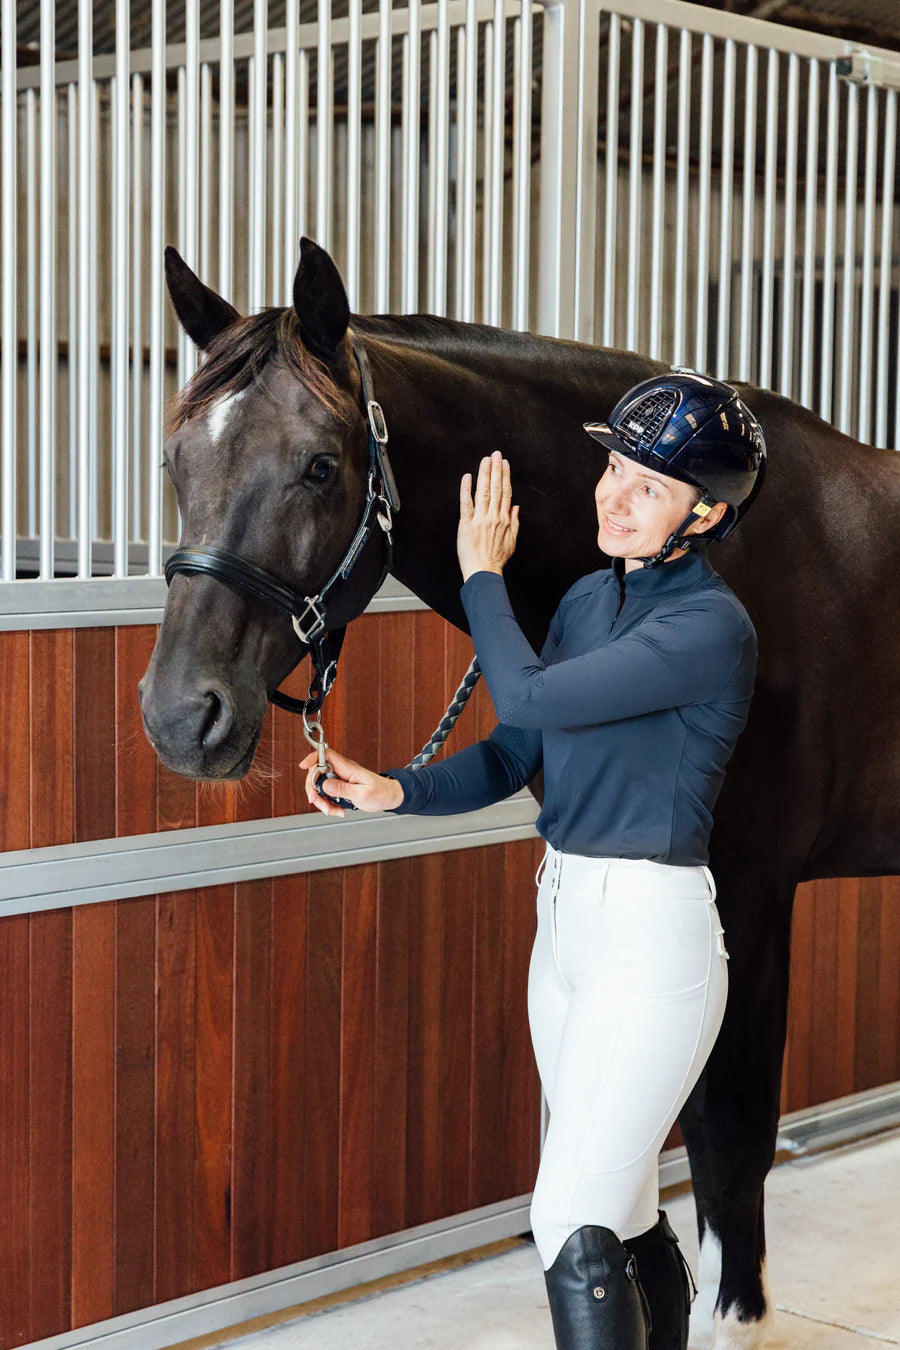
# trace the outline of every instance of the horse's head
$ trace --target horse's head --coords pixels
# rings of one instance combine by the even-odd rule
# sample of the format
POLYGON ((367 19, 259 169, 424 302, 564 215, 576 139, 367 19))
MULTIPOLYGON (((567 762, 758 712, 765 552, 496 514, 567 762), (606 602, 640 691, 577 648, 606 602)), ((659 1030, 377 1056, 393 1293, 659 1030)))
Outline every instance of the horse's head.
MULTIPOLYGON (((368 452, 359 381, 348 340, 349 304, 339 275, 328 254, 304 238, 292 305, 245 318, 200 282, 172 248, 166 254, 167 283, 174 307, 186 332, 208 357, 175 400, 164 461, 175 488, 182 520, 181 546, 219 549, 263 570, 299 595, 314 595, 336 568, 357 528, 366 498, 368 452)), ((175 574, 172 579, 158 642, 139 689, 146 733, 165 765, 194 779, 240 779, 251 766, 269 696, 307 650, 294 631, 290 616, 210 575, 175 574)), ((349 580, 335 588, 328 609, 328 628, 339 627, 364 609, 381 573, 383 542, 379 530, 349 580)))

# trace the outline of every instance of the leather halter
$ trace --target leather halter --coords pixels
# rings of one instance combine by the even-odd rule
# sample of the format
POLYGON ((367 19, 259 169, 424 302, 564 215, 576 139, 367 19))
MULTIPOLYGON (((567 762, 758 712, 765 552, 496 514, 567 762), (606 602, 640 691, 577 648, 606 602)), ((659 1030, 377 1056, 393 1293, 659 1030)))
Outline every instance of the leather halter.
POLYGON ((239 592, 247 593, 289 616, 298 639, 310 648, 316 673, 307 700, 298 700, 276 690, 269 694, 270 701, 291 712, 308 716, 318 712, 335 679, 337 660, 328 650, 327 605, 330 592, 339 581, 346 581, 365 548, 377 523, 383 533, 385 553, 377 591, 393 564, 392 513, 399 511, 400 501, 387 453, 388 432, 383 412, 374 395, 371 371, 364 345, 355 333, 347 332, 360 375, 368 438, 367 495, 360 522, 340 563, 317 593, 304 595, 290 588, 269 572, 222 548, 201 545, 177 548, 164 563, 167 585, 176 573, 210 575, 239 592))

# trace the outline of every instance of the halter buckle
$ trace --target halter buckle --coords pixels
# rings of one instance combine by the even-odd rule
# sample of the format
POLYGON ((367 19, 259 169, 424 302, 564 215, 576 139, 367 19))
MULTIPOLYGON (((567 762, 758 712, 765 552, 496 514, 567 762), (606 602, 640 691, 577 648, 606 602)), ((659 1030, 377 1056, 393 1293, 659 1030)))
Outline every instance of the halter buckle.
POLYGON ((326 629, 324 613, 317 607, 321 600, 321 595, 313 598, 306 597, 305 602, 306 607, 300 615, 292 615, 291 620, 295 633, 301 641, 309 645, 326 629), (314 617, 313 621, 309 627, 304 629, 303 624, 311 610, 314 617))
POLYGON ((386 445, 388 441, 388 432, 383 411, 379 403, 373 399, 369 399, 366 406, 368 419, 373 438, 381 445, 386 445))
POLYGON ((393 524, 391 506, 389 501, 385 495, 379 493, 378 500, 382 509, 378 510, 376 514, 378 522, 380 526, 386 535, 390 535, 393 524))

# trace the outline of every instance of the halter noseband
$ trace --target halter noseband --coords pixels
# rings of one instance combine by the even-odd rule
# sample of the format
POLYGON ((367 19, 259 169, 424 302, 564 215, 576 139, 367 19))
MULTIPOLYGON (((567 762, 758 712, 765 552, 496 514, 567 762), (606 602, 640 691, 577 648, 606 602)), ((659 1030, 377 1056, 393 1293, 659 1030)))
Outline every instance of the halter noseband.
POLYGON ((393 565, 392 513, 399 511, 400 501, 387 453, 388 432, 383 412, 374 395, 371 371, 365 347, 356 334, 349 332, 351 347, 359 370, 368 435, 367 495, 360 522, 340 564, 314 595, 301 595, 261 568, 219 547, 200 545, 175 549, 165 563, 165 577, 168 585, 176 573, 211 575, 238 592, 247 593, 290 617, 296 635, 312 652, 315 674, 308 699, 301 701, 275 690, 269 695, 270 701, 291 712, 307 716, 317 713, 332 685, 336 672, 337 658, 329 656, 326 605, 332 588, 340 581, 346 581, 370 539, 376 521, 382 532, 386 550, 377 590, 393 565))

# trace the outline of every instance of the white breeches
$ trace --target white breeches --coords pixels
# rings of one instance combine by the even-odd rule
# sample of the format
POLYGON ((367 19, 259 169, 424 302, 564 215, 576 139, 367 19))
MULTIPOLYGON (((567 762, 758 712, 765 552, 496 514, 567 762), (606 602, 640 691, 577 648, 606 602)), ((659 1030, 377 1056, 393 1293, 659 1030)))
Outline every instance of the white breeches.
POLYGON ((544 1268, 549 1269, 568 1237, 584 1225, 604 1225, 625 1239, 647 1231, 657 1222, 659 1151, 711 1050, 723 1018, 727 992, 727 961, 712 874, 707 866, 680 867, 643 860, 580 857, 548 848, 538 873, 538 928, 529 973, 529 1018, 537 1065, 551 1115, 531 1207, 532 1229, 544 1268))

